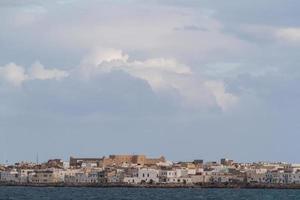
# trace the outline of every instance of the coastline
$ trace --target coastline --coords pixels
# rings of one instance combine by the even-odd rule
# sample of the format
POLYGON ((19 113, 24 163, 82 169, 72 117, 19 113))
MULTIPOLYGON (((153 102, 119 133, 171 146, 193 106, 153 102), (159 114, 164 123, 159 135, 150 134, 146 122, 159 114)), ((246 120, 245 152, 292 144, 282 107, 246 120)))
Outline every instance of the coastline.
POLYGON ((0 183, 0 187, 6 187, 10 186, 11 187, 73 187, 84 188, 82 187, 91 188, 150 188, 165 189, 192 188, 215 189, 294 189, 299 190, 300 188, 300 184, 244 184, 190 184, 134 184, 107 184, 109 183, 103 184, 82 184, 84 183, 77 184, 55 183, 39 184, 33 183, 35 184, 23 183, 0 183))

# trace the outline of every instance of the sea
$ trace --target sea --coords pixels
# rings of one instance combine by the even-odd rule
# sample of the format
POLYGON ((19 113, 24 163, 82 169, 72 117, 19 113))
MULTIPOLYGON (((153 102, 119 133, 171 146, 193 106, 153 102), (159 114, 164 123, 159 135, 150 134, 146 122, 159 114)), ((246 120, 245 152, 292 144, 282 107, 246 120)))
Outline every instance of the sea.
POLYGON ((159 189, 157 188, 84 188, 50 187, 0 187, 0 199, 3 200, 73 200, 149 200, 300 200, 300 190, 288 190, 266 189, 216 189, 186 188, 159 189))

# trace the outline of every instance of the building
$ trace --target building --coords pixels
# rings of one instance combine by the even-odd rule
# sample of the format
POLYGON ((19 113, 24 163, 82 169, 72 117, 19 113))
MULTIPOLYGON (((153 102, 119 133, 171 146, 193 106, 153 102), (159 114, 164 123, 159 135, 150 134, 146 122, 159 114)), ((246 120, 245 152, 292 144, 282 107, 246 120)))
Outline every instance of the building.
POLYGON ((98 182, 104 184, 102 183, 107 183, 111 182, 114 178, 112 178, 117 176, 117 170, 112 168, 107 168, 109 169, 106 169, 102 171, 98 172, 98 182))
POLYGON ((175 182, 175 179, 179 177, 180 176, 179 172, 178 174, 176 169, 161 169, 160 171, 159 169, 159 174, 160 182, 166 183, 170 181, 170 179, 174 179, 175 182))
POLYGON ((205 180, 205 175, 203 174, 200 175, 195 175, 191 176, 192 183, 196 184, 201 183, 207 182, 205 180))
POLYGON ((103 158, 102 163, 101 163, 103 167, 110 166, 122 166, 123 164, 134 165, 138 165, 142 166, 147 165, 155 165, 158 163, 162 163, 166 161, 164 157, 162 156, 158 158, 148 158, 144 155, 111 155, 107 158, 103 158))
POLYGON ((77 172, 77 173, 70 175, 66 175, 65 178, 65 183, 74 184, 93 184, 98 183, 98 173, 96 172, 77 172))
POLYGON ((267 170, 265 169, 252 169, 247 171, 246 172, 246 181, 249 183, 266 183, 267 179, 266 174, 267 170))
POLYGON ((158 163, 162 163, 166 162, 165 158, 162 156, 158 158, 148 158, 144 155, 110 155, 109 157, 97 158, 78 158, 70 157, 70 166, 74 168, 89 167, 100 167, 104 168, 108 166, 117 166, 132 165, 138 165, 142 166, 147 165, 155 165, 158 163))
POLYGON ((29 177, 33 172, 34 174, 34 170, 32 169, 19 169, 18 172, 18 181, 21 183, 28 183, 29 179, 29 177))
POLYGON ((64 182, 65 174, 66 173, 62 170, 58 169, 47 169, 43 170, 35 170, 34 173, 31 173, 28 179, 29 182, 32 183, 43 184, 60 183, 64 182))
POLYGON ((138 170, 138 177, 140 180, 140 182, 145 183, 158 183, 159 181, 159 171, 155 169, 149 168, 142 168, 138 170))
POLYGON ((132 174, 132 176, 128 177, 125 176, 123 180, 123 182, 131 184, 136 184, 147 183, 151 184, 160 182, 159 181, 159 170, 151 168, 139 168, 136 174, 132 174))
POLYGON ((0 181, 3 182, 7 182, 14 183, 19 182, 19 174, 17 170, 16 169, 13 169, 9 170, 0 172, 0 181))
POLYGON ((225 159, 227 158, 222 158, 220 161, 221 165, 229 166, 233 165, 234 161, 233 160, 225 159))
POLYGON ((102 163, 103 158, 78 158, 70 157, 70 161, 69 163, 70 167, 77 168, 79 168, 89 166, 94 166, 99 167, 100 163, 101 161, 102 163))

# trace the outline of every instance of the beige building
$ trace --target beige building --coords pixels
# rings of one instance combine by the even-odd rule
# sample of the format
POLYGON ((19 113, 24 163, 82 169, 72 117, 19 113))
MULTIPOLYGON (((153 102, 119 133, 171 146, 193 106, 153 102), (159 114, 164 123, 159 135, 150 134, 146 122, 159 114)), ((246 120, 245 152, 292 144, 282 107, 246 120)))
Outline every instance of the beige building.
POLYGON ((165 162, 165 158, 162 156, 159 158, 148 158, 144 155, 111 155, 107 158, 103 158, 102 163, 103 166, 121 166, 124 164, 129 164, 142 165, 140 166, 147 165, 154 165, 161 162, 165 162))
POLYGON ((155 165, 158 163, 164 162, 166 161, 164 157, 162 156, 158 158, 148 158, 144 155, 110 155, 109 157, 97 158, 78 158, 70 157, 70 166, 74 168, 79 168, 85 166, 105 167, 110 166, 121 166, 125 164, 132 165, 142 165, 140 166, 147 165, 155 165))
POLYGON ((48 169, 46 170, 38 170, 31 174, 29 177, 28 181, 32 183, 42 184, 51 183, 57 183, 64 182, 65 173, 61 170, 57 169, 48 169))

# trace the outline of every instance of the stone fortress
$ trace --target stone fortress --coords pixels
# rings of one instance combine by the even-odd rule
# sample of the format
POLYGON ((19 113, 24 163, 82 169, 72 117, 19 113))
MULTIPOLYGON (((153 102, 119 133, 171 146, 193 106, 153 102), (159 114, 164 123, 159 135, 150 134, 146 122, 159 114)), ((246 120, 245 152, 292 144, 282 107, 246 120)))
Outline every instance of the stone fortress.
POLYGON ((80 168, 84 163, 92 163, 98 167, 115 166, 120 166, 124 164, 128 164, 130 165, 134 164, 143 166, 146 165, 154 165, 160 162, 166 162, 165 157, 162 156, 158 158, 148 158, 144 155, 109 155, 109 157, 95 158, 78 158, 70 157, 70 167, 76 168, 80 168))

